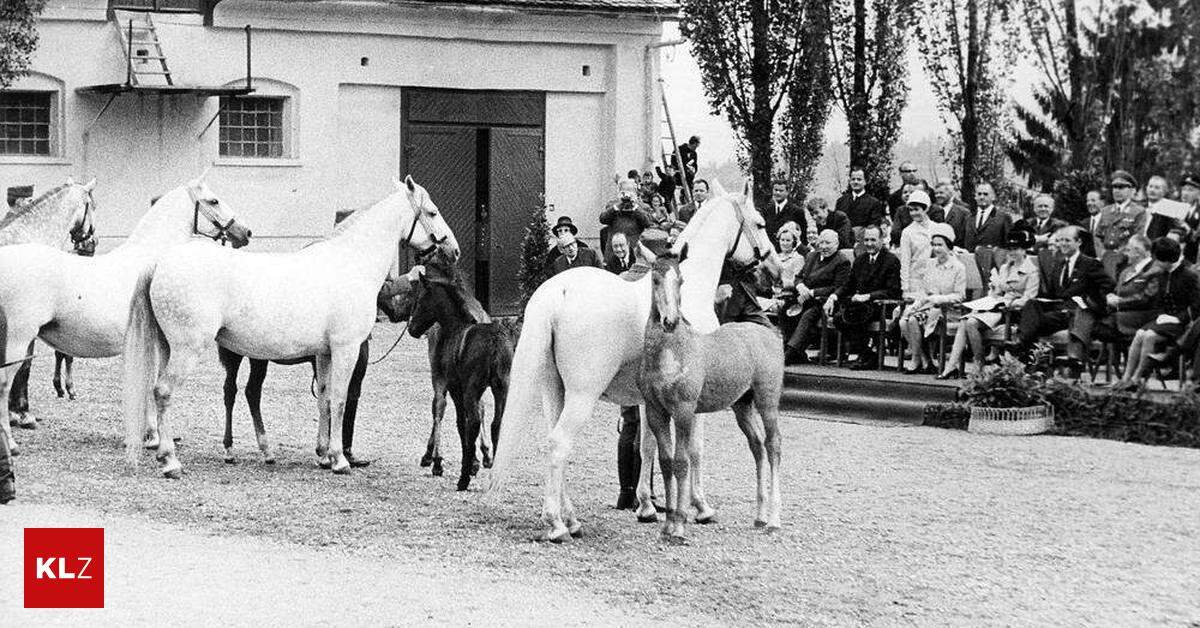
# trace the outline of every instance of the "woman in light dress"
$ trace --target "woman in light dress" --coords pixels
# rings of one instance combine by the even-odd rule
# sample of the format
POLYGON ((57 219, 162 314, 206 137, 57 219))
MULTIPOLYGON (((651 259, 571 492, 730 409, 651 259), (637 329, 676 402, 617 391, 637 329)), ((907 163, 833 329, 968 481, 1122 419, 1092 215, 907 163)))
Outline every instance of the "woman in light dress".
MULTIPOLYGON (((1027 230, 1015 230, 1010 233, 999 253, 1004 256, 1004 262, 997 268, 993 268, 990 275, 988 297, 997 301, 1001 308, 1018 310, 1037 295, 1039 287, 1039 273, 1036 258, 1026 252, 1035 245, 1034 235, 1027 230)), ((1001 325, 1003 321, 1002 311, 991 309, 984 311, 971 311, 961 319, 945 369, 938 379, 949 379, 963 377, 963 357, 966 349, 969 345, 977 368, 983 368, 986 351, 984 341, 985 334, 1001 325)))
POLYGON ((935 332, 946 307, 964 301, 966 290, 966 269, 952 252, 952 237, 936 232, 930 239, 932 258, 924 267, 924 271, 912 279, 913 302, 906 307, 899 321, 900 327, 911 349, 914 368, 902 371, 907 374, 936 374, 936 369, 925 345, 926 338, 935 332))

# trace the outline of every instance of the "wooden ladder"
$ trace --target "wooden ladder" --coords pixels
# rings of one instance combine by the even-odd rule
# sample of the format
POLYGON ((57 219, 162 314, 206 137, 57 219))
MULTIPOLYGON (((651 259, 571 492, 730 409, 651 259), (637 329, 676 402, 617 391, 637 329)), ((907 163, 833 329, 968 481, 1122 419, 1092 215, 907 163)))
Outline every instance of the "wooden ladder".
POLYGON ((127 60, 127 83, 131 85, 174 85, 170 70, 155 27, 149 13, 115 12, 116 25, 127 60))
POLYGON ((658 79, 659 90, 664 117, 659 121, 660 127, 660 150, 664 167, 668 164, 672 165, 683 184, 680 188, 683 196, 683 202, 688 203, 692 200, 692 191, 688 186, 678 149, 679 144, 671 118, 663 78, 658 79))

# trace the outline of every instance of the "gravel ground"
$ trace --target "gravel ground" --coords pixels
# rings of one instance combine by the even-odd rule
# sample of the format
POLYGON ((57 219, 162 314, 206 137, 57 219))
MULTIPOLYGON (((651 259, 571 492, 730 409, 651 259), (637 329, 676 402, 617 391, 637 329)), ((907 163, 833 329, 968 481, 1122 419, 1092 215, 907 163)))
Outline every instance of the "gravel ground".
MULTIPOLYGON (((240 405, 235 425, 239 464, 223 464, 219 365, 214 356, 176 397, 177 416, 188 419, 181 456, 186 475, 178 483, 159 479, 148 461, 134 474, 122 467, 118 359, 77 362, 79 402, 52 399, 47 362, 36 364, 32 395, 43 422, 38 430, 16 434, 25 452, 18 460, 21 502, 35 507, 1 509, 7 556, 16 527, 50 525, 62 518, 96 519, 167 549, 165 561, 193 578, 161 587, 178 623, 272 623, 281 616, 222 608, 218 615, 201 612, 211 590, 188 582, 244 578, 261 588, 266 613, 295 608, 305 624, 338 621, 337 605, 312 605, 322 571, 374 601, 350 614, 358 623, 381 624, 439 620, 430 609, 443 608, 447 623, 545 623, 548 608, 568 623, 582 618, 597 623, 730 623, 1029 625, 1189 625, 1200 621, 1200 451, 1057 437, 987 437, 930 428, 833 423, 790 417, 784 421, 784 531, 771 537, 753 529, 753 464, 730 413, 713 414, 706 423, 707 491, 718 512, 717 524, 690 527, 691 547, 660 545, 657 526, 637 525, 631 513, 614 511, 617 408, 603 404, 577 444, 568 477, 587 537, 562 546, 539 543, 541 463, 530 446, 506 493, 496 499, 453 491, 458 447, 452 419, 445 427, 446 478, 434 478, 416 464, 427 438, 429 386, 423 343, 405 340, 391 357, 367 373, 355 452, 375 462, 347 478, 314 468, 315 414, 307 367, 272 367, 264 393, 264 415, 280 464, 265 467, 258 459, 248 415, 240 405), (223 556, 296 556, 288 578, 256 577, 251 564, 223 569, 223 556), (407 621, 396 618, 394 609, 412 609, 407 621), (393 583, 383 588, 359 583, 365 579, 393 583)), ((136 577, 126 590, 109 589, 110 608, 131 610, 112 623, 151 623, 156 586, 136 577)), ((117 554, 139 551, 132 542, 109 543, 108 561, 145 564, 117 554)), ((390 346, 397 329, 380 326, 373 356, 390 346)), ((4 614, 16 604, 10 578, 0 577, 4 614)))

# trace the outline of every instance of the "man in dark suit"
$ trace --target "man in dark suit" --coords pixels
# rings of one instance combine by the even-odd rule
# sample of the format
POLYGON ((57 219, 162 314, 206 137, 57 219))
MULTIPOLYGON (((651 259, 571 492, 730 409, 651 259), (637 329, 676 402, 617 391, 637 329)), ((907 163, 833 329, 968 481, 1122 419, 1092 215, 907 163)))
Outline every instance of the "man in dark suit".
POLYGON ((1045 272, 1041 272, 1038 297, 1022 307, 1018 330, 1017 351, 1026 352, 1040 338, 1068 328, 1074 311, 1084 309, 1102 315, 1106 308, 1106 296, 1114 287, 1115 281, 1106 274, 1102 264, 1094 258, 1083 255, 1080 250, 1081 243, 1080 228, 1070 225, 1061 229, 1054 235, 1059 255, 1052 258, 1045 272))
POLYGON ((886 209, 882 201, 874 197, 865 191, 865 170, 860 167, 851 167, 849 174, 849 190, 836 201, 835 210, 845 214, 848 218, 856 239, 862 228, 868 225, 881 223, 886 213, 886 209))
POLYGON ((829 204, 824 198, 813 196, 808 199, 806 203, 808 214, 813 220, 813 225, 808 226, 806 233, 819 233, 827 229, 835 232, 838 237, 838 249, 849 249, 854 247, 854 238, 849 218, 842 212, 836 210, 830 211, 829 204))
POLYGON ((785 359, 786 364, 802 364, 808 362, 806 351, 812 340, 812 335, 821 314, 821 308, 829 296, 846 284, 850 276, 851 262, 837 251, 840 245, 839 234, 830 228, 819 232, 814 251, 807 256, 805 263, 797 277, 795 286, 797 297, 796 305, 789 309, 790 314, 795 307, 800 311, 793 316, 797 320, 795 328, 787 340, 785 359))
POLYGON ((773 245, 778 249, 777 233, 781 226, 787 222, 794 222, 799 228, 801 235, 805 233, 807 226, 804 210, 790 200, 790 185, 785 179, 775 179, 772 183, 772 203, 761 210, 769 237, 773 245))
POLYGON ((1068 226, 1066 221, 1053 217, 1055 201, 1052 196, 1044 193, 1035 198, 1033 203, 1034 217, 1020 220, 1013 227, 1017 229, 1023 229, 1034 234, 1035 240, 1035 249, 1040 250, 1048 247, 1051 238, 1060 228, 1068 226))
POLYGON ((957 198, 957 192, 951 182, 942 181, 937 184, 934 193, 934 201, 943 208, 945 213, 945 222, 950 225, 955 234, 955 244, 962 247, 966 240, 967 225, 974 220, 974 215, 970 207, 957 198))
POLYGON ((864 252, 856 258, 851 268, 850 275, 845 285, 831 294, 826 301, 823 311, 848 338, 851 352, 858 353, 858 360, 850 367, 858 371, 878 367, 877 354, 881 347, 870 349, 867 345, 867 331, 870 323, 880 318, 880 300, 901 298, 900 274, 900 261, 895 255, 884 249, 884 234, 879 226, 867 226, 862 233, 864 252))
POLYGON ((1077 224, 1081 229, 1081 237, 1082 241, 1081 252, 1090 257, 1098 257, 1096 251, 1102 250, 1103 244, 1098 235, 1104 206, 1102 191, 1093 189, 1086 192, 1085 199, 1085 206, 1089 215, 1077 224))
POLYGON ((994 206, 995 196, 993 188, 989 183, 980 181, 976 187, 976 207, 974 220, 968 223, 964 240, 964 246, 967 250, 972 251, 981 246, 996 248, 1003 245, 1012 226, 1010 215, 994 206))
POLYGON ((629 245, 627 237, 623 233, 617 232, 612 235, 609 242, 609 254, 605 257, 604 264, 604 268, 610 272, 619 275, 631 269, 636 262, 636 257, 632 249, 629 245))
POLYGON ((558 240, 558 247, 560 254, 550 262, 547 277, 553 276, 570 268, 585 266, 603 267, 597 254, 590 248, 582 247, 576 239, 577 229, 568 216, 561 216, 552 231, 558 240))
POLYGON ((887 200, 887 207, 889 214, 894 214, 898 208, 906 208, 907 201, 906 199, 907 195, 904 189, 905 185, 917 186, 921 181, 916 167, 914 163, 910 161, 900 163, 899 172, 901 179, 901 186, 891 193, 887 200))
MULTIPOLYGON (((636 487, 639 479, 641 461, 639 451, 639 428, 640 422, 639 405, 621 406, 617 457, 619 488, 619 495, 615 506, 618 510, 637 509, 636 487)), ((635 256, 624 233, 617 232, 612 235, 609 242, 610 253, 605 260, 605 269, 618 275, 630 270, 635 263, 635 256)))

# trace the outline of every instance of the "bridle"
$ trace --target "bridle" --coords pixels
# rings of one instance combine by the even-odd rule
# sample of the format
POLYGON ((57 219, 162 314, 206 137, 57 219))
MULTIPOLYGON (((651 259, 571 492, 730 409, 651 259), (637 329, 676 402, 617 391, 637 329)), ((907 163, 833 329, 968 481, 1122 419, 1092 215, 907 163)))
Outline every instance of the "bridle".
MULTIPOLYGON (((93 220, 89 225, 85 233, 80 234, 76 234, 74 229, 70 233, 70 237, 74 245, 79 245, 87 241, 93 237, 95 229, 93 220)), ((91 215, 94 210, 94 200, 91 196, 89 191, 84 211, 85 218, 91 215)))
MULTIPOLYGON (((746 229, 746 220, 741 208, 732 203, 738 222, 738 230, 734 241, 731 247, 727 252, 725 259, 730 260, 735 252, 743 237, 750 237, 745 235, 746 229)), ((752 238, 749 241, 752 247, 754 259, 753 261, 740 266, 737 270, 743 270, 755 267, 769 256, 769 252, 762 251, 756 242, 752 238)))
POLYGON ((189 188, 189 193, 194 203, 193 226, 193 234, 208 237, 224 246, 229 241, 229 232, 236 219, 231 217, 226 225, 222 225, 210 208, 218 201, 199 198, 193 190, 189 188), (202 213, 207 221, 217 229, 217 234, 210 234, 199 231, 199 221, 202 213))
POLYGON ((431 242, 430 246, 417 252, 418 258, 429 255, 441 244, 447 240, 449 236, 443 236, 439 239, 434 233, 432 226, 424 215, 422 207, 413 207, 413 219, 407 234, 401 241, 409 244, 418 224, 422 225, 431 242))

